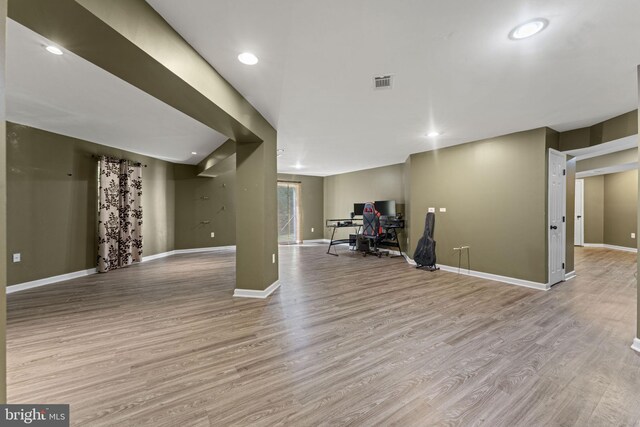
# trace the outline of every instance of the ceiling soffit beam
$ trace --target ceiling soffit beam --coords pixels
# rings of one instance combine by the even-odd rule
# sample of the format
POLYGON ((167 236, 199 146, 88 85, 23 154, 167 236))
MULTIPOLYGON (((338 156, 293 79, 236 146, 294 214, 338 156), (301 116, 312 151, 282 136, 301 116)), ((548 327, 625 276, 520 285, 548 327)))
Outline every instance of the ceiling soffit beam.
MULTIPOLYGON (((10 0, 8 14, 10 18, 116 76, 228 137, 238 141, 257 142, 263 140, 217 104, 218 99, 211 99, 181 78, 165 65, 161 63, 135 43, 135 39, 163 40, 155 33, 145 32, 146 27, 141 24, 129 29, 137 35, 133 41, 113 28, 112 23, 101 19, 75 0, 10 0)), ((135 15, 130 17, 140 23, 153 18, 156 11, 143 8, 139 3, 147 4, 141 0, 127 0, 103 2, 105 6, 112 8, 112 13, 102 18, 115 20, 130 11, 132 6, 136 4, 135 15)), ((207 69, 199 67, 204 78, 221 78, 209 65, 207 69)), ((190 57, 200 57, 184 42, 191 49, 190 57)), ((154 27, 153 31, 158 31, 158 27, 154 27)), ((164 29, 168 33, 177 33, 164 29)), ((172 54, 167 51, 165 55, 172 54)))
POLYGON ((215 176, 216 173, 213 170, 216 166, 228 159, 236 153, 236 142, 230 139, 223 144, 210 154, 197 165, 197 174, 201 176, 215 176))
POLYGON ((638 160, 638 148, 632 148, 591 158, 578 161, 576 165, 576 172, 582 172, 592 170, 602 169, 618 165, 630 163, 636 163, 638 160))

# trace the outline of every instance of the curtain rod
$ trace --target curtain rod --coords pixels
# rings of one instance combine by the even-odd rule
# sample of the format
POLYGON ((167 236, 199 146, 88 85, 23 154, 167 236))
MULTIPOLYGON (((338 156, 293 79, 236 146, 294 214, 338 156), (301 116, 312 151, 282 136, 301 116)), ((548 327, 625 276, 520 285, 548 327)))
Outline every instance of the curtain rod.
POLYGON ((126 159, 119 159, 115 157, 104 155, 98 155, 92 154, 91 157, 95 159, 99 159, 103 157, 108 158, 106 159, 121 160, 125 160, 134 164, 135 165, 142 166, 146 168, 148 166, 145 164, 140 163, 142 162, 138 162, 126 159))

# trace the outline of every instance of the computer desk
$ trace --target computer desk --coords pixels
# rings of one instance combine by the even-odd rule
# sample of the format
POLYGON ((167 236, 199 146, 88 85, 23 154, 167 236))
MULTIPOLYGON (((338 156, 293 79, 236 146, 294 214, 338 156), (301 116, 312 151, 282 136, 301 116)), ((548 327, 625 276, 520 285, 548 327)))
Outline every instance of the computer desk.
MULTIPOLYGON (((335 254, 331 252, 331 247, 342 244, 350 244, 350 239, 335 239, 335 233, 338 228, 353 228, 357 237, 361 234, 362 222, 357 222, 361 220, 345 219, 330 219, 326 221, 326 227, 332 229, 332 233, 327 253, 331 255, 338 256, 337 250, 334 249, 335 254)), ((389 248, 397 248, 400 254, 395 256, 404 257, 399 239, 397 230, 404 229, 404 219, 395 219, 393 220, 381 221, 381 227, 384 233, 384 238, 377 244, 389 248)))
POLYGON ((398 236, 397 230, 404 229, 404 219, 397 219, 386 222, 381 222, 381 226, 386 237, 377 244, 389 248, 398 248, 400 255, 396 255, 395 257, 404 257, 398 236))
POLYGON ((351 240, 347 239, 335 239, 335 233, 337 229, 342 228, 353 228, 356 235, 359 235, 362 226, 362 222, 357 222, 357 220, 349 219, 330 219, 326 221, 326 227, 332 229, 332 233, 327 253, 331 255, 338 256, 337 250, 335 248, 333 254, 330 249, 334 246, 342 244, 349 244, 351 240))

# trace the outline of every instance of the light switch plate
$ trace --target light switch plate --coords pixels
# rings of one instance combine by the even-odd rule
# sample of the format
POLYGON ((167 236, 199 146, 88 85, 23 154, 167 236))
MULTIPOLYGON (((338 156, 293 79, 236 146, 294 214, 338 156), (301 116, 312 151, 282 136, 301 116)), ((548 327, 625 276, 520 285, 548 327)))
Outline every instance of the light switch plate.
POLYGON ((211 232, 211 238, 214 238, 215 236, 215 232, 211 232))
POLYGON ((272 263, 275 264, 275 254, 272 254, 272 263))
POLYGON ((19 253, 14 253, 13 256, 13 261, 14 263, 21 262, 21 254, 19 253))
POLYGON ((636 237, 636 233, 631 233, 631 238, 635 239, 636 237))
POLYGON ((428 210, 429 213, 435 213, 436 211, 437 210, 433 207, 429 207, 428 210))
POLYGON ((312 227, 311 230, 312 234, 314 231, 314 227, 312 227))

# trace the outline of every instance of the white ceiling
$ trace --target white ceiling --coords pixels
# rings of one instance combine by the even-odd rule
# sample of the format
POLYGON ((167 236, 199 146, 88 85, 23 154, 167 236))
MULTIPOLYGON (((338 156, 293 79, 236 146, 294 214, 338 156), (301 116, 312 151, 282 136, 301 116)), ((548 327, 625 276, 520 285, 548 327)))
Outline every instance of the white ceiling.
POLYGON ((502 0, 480 1, 405 0, 396 2, 379 0, 194 0, 179 2, 171 0, 147 0, 176 30, 265 116, 278 131, 278 146, 286 150, 277 163, 279 171, 326 175, 401 162, 413 153, 546 125, 560 131, 586 126, 637 108, 638 102, 636 65, 640 64, 640 1, 636 0, 502 0), (513 26, 536 17, 548 18, 549 28, 531 39, 512 41, 507 37, 513 26), (396 75, 393 90, 372 91, 372 76, 388 73, 396 75), (242 51, 254 52, 261 61, 253 67, 240 64, 235 57, 242 51), (423 136, 432 129, 445 133, 434 141, 423 136), (299 171, 292 167, 298 162, 304 167, 299 171))
POLYGON ((41 36, 12 20, 8 20, 7 37, 7 119, 14 122, 174 162, 196 164, 228 139, 212 129, 83 59, 63 49, 65 55, 59 56, 48 53, 44 48, 49 42, 41 36))

